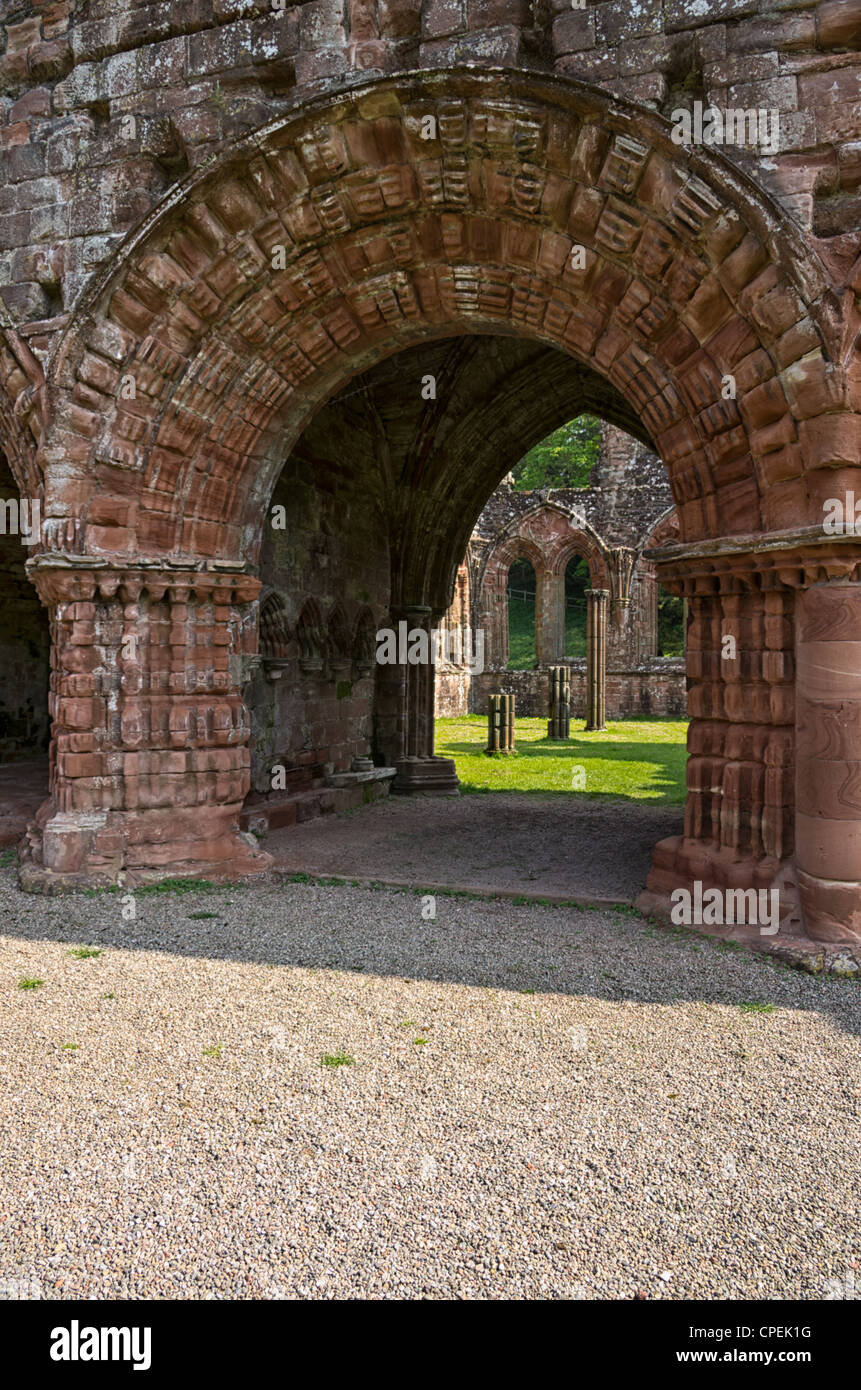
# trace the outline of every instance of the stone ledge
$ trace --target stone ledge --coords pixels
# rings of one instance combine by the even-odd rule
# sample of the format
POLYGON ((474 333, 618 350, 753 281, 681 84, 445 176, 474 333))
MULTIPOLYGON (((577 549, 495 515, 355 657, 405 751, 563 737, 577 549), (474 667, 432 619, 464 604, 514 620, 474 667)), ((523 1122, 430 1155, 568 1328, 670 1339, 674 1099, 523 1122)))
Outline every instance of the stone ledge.
POLYGON ((804 935, 794 934, 772 937, 761 936, 757 928, 743 925, 723 926, 695 925, 680 927, 671 922, 668 901, 664 896, 646 890, 637 897, 634 904, 638 911, 667 929, 694 932, 718 941, 732 942, 737 946, 768 955, 794 968, 813 974, 832 974, 842 978, 861 979, 861 943, 841 942, 829 943, 817 942, 804 935))
POLYGON ((344 788, 370 782, 392 780, 397 774, 397 769, 393 767, 376 767, 369 770, 332 773, 327 778, 327 785, 334 788, 344 788))

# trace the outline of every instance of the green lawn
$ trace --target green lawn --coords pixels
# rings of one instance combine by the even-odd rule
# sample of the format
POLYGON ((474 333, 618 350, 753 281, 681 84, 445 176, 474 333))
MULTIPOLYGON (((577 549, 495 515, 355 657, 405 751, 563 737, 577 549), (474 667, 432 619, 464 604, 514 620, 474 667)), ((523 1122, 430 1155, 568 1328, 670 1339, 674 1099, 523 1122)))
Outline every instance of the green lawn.
POLYGON ((453 719, 444 717, 436 721, 436 754, 455 758, 463 792, 517 791, 536 793, 569 793, 580 796, 634 799, 667 805, 684 803, 687 720, 636 718, 609 723, 602 733, 583 733, 583 719, 572 720, 572 738, 560 744, 546 741, 546 719, 524 718, 516 719, 516 757, 486 756, 483 752, 487 742, 487 717, 476 715, 453 719))

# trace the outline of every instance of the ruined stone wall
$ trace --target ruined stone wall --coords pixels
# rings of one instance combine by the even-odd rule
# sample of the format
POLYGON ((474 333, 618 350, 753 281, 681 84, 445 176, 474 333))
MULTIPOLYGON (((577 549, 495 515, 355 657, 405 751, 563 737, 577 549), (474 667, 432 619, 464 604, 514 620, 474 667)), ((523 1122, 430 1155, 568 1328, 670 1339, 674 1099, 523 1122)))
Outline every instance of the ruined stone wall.
POLYGON ((265 594, 271 590, 283 603, 280 641, 261 631, 261 663, 245 693, 252 719, 252 788, 260 794, 272 790, 272 766, 282 766, 286 773, 285 791, 300 791, 323 779, 327 770, 348 771, 353 757, 369 756, 373 742, 374 678, 373 651, 361 650, 361 626, 366 637, 387 622, 390 579, 388 551, 381 539, 370 498, 354 487, 347 468, 340 476, 297 454, 286 465, 272 498, 273 513, 284 525, 267 527, 260 569, 265 594))
MULTIPOLYGON (((527 557, 537 570, 536 635, 539 668, 562 660, 571 667, 572 713, 579 717, 586 708, 585 663, 568 659, 560 642, 564 628, 564 570, 571 555, 586 558, 594 587, 610 586, 613 593, 618 582, 612 561, 614 547, 631 552, 632 573, 627 604, 615 606, 608 633, 607 710, 612 719, 638 714, 684 713, 685 703, 684 659, 658 659, 657 584, 654 568, 642 555, 660 525, 664 530, 675 525, 671 493, 665 468, 658 457, 619 428, 603 424, 599 454, 589 488, 517 491, 505 483, 491 495, 476 525, 460 576, 469 577, 470 629, 484 631, 486 672, 471 678, 461 667, 443 668, 436 677, 437 714, 484 713, 489 692, 515 693, 519 715, 537 717, 546 714, 547 671, 517 672, 507 671, 507 574, 512 558, 527 557)), ((450 628, 464 623, 465 584, 459 584, 444 623, 450 628)))
MULTIPOLYGON (((0 627, 0 762, 41 755, 47 751, 49 739, 48 701, 50 638, 47 614, 25 572, 27 553, 19 535, 7 532, 5 528, 0 532, 0 609, 2 616, 0 627)), ((18 493, 9 470, 0 456, 0 500, 18 499, 18 493)))
MULTIPOLYGON (((607 672, 607 718, 614 719, 651 715, 685 717, 686 693, 683 663, 672 659, 654 658, 634 670, 607 672)), ((488 695, 499 693, 514 694, 517 718, 546 718, 548 713, 549 679, 547 670, 540 671, 488 671, 472 678, 466 699, 458 704, 456 687, 449 676, 437 687, 437 714, 454 716, 468 713, 486 715, 488 695)), ((586 660, 568 662, 571 673, 571 719, 586 718, 587 701, 586 660)))
POLYGON ((503 485, 493 493, 482 511, 474 530, 472 544, 478 555, 483 557, 507 527, 514 526, 541 501, 552 502, 584 518, 608 545, 624 545, 636 549, 664 514, 672 508, 673 500, 665 467, 658 456, 623 431, 609 424, 602 424, 599 456, 588 487, 531 491, 519 491, 503 485))
POLYGON ((232 141, 281 114, 297 100, 381 73, 470 62, 569 73, 669 114, 696 101, 780 111, 780 147, 775 154, 726 147, 725 154, 752 173, 810 232, 820 253, 836 270, 849 265, 857 248, 861 201, 861 93, 859 89, 859 8, 855 0, 716 0, 647 0, 637 5, 600 0, 576 10, 562 0, 319 0, 282 8, 268 0, 52 0, 3 0, 0 16, 0 285, 10 319, 45 344, 114 248, 170 188, 232 141))

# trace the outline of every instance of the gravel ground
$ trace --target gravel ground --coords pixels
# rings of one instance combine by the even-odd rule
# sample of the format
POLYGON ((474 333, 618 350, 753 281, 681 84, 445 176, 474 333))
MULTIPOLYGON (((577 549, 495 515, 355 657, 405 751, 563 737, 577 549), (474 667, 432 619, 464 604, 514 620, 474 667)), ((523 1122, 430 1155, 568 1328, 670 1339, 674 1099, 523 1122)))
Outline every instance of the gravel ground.
POLYGON ((684 808, 653 805, 643 802, 496 792, 491 795, 473 794, 455 798, 391 797, 350 813, 325 816, 269 834, 262 844, 278 865, 312 874, 432 884, 487 893, 505 890, 521 894, 632 901, 644 889, 656 841, 683 832, 684 808))
POLYGON ((183 894, 137 895, 137 920, 123 923, 116 895, 43 900, 20 894, 6 869, 0 879, 0 1127, 0 1289, 6 1297, 259 1298, 810 1298, 853 1296, 859 1257, 860 985, 804 975, 719 945, 657 930, 635 916, 438 897, 436 920, 422 920, 420 896, 392 891, 267 883, 183 894), (69 950, 93 942, 103 953, 78 959, 69 950), (329 1069, 320 1059, 341 1052, 355 1061, 329 1069))

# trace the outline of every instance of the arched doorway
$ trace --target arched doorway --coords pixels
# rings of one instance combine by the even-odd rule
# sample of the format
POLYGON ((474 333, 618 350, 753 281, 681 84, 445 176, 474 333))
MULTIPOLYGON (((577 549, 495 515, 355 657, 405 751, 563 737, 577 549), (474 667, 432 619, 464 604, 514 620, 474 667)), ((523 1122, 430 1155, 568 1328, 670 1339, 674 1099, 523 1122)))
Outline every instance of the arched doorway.
MULTIPOLYGON (((578 410, 590 409, 647 441, 666 463, 678 510, 681 539, 655 556, 661 581, 689 597, 692 773, 685 835, 658 848, 651 884, 658 895, 693 877, 740 885, 769 883, 793 853, 793 833, 808 932, 857 934, 861 808, 838 806, 834 791, 861 748, 841 733, 794 817, 795 692, 800 702, 798 757, 813 767, 818 707, 845 696, 825 679, 858 621, 857 542, 829 540, 818 525, 839 473, 851 480, 858 453, 834 295, 825 272, 786 217, 715 152, 679 151, 662 119, 568 80, 518 73, 488 76, 466 69, 382 80, 303 107, 189 181, 124 249, 75 317, 49 369, 56 407, 42 445, 49 527, 73 511, 79 522, 79 565, 46 546, 33 568, 57 629, 57 756, 43 842, 28 872, 33 887, 50 874, 160 873, 167 866, 237 872, 260 864, 232 828, 248 783, 248 726, 241 685, 243 656, 255 650, 256 567, 273 488, 288 454, 329 399, 348 399, 352 381, 377 365, 397 371, 417 414, 402 434, 378 407, 368 406, 390 560, 389 617, 429 628, 445 607, 480 504, 518 454, 578 410), (79 631, 69 610, 98 600, 94 616, 122 709, 107 723, 103 697, 71 695, 79 631), (66 740, 81 725, 108 730, 100 752, 148 750, 148 759, 86 779, 65 758, 66 740), (760 658, 723 672, 712 656, 723 626, 735 623, 760 658), (168 646, 142 643, 134 660, 108 639, 104 607, 120 637, 168 622, 168 646), (120 368, 141 385, 136 401, 116 396, 120 368), (404 355, 419 346, 422 370, 408 376, 404 355), (434 115, 433 138, 424 139, 421 115, 434 115), (799 633, 797 693, 792 644, 799 633)), ((414 790, 456 777, 433 756, 432 679, 411 665, 395 668, 380 698, 391 709, 388 753, 414 790)), ((352 437, 338 453, 347 472, 358 466, 352 437)))

